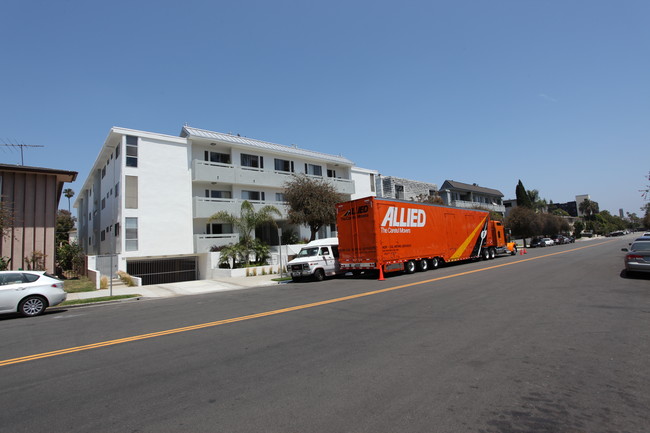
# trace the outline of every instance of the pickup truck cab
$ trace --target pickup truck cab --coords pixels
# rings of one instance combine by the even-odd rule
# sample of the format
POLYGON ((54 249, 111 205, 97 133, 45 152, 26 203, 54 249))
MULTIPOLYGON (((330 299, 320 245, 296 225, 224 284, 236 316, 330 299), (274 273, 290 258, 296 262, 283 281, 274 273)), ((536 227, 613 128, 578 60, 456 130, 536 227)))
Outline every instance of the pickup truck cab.
POLYGON ((333 276, 341 273, 340 266, 338 259, 339 255, 338 250, 338 238, 326 238, 324 239, 314 240, 303 247, 294 259, 287 263, 287 270, 294 281, 299 281, 304 277, 311 277, 317 281, 321 281, 327 276, 333 276))

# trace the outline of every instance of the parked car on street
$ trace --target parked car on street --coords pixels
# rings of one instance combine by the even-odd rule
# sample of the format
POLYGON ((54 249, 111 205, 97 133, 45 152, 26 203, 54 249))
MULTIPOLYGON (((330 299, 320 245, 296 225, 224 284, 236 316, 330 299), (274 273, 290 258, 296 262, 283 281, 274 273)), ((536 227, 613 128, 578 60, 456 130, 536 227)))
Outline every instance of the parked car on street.
POLYGON ((17 312, 25 317, 37 316, 43 313, 47 307, 57 305, 66 300, 66 293, 63 288, 63 282, 54 276, 42 271, 0 271, 0 313, 13 313, 17 312))
POLYGON ((626 271, 630 273, 635 272, 650 272, 650 242, 646 241, 634 241, 629 248, 622 248, 622 251, 626 252, 624 260, 626 271))
POLYGON ((552 240, 553 238, 554 243, 558 245, 571 243, 571 240, 567 237, 563 235, 556 235, 551 237, 552 240))
POLYGON ((546 246, 545 243, 543 243, 541 238, 532 238, 529 246, 531 248, 541 247, 546 246))

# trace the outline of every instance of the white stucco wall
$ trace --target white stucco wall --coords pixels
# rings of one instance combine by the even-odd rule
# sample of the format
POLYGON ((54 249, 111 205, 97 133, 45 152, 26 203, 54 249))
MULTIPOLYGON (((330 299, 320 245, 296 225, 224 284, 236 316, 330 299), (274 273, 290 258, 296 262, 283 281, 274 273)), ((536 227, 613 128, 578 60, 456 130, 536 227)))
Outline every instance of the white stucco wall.
POLYGON ((355 184, 355 194, 352 194, 351 199, 356 199, 371 196, 376 196, 375 185, 375 180, 378 174, 378 170, 373 170, 356 167, 351 168, 351 178, 355 184))

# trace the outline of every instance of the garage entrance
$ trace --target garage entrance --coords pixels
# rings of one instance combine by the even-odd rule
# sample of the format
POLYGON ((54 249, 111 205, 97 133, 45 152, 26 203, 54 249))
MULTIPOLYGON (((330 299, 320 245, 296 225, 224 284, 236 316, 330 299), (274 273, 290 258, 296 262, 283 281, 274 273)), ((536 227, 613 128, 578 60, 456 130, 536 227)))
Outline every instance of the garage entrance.
POLYGON ((181 258, 148 259, 127 261, 127 273, 136 277, 142 278, 142 285, 160 284, 198 280, 198 274, 197 257, 183 257, 181 258))

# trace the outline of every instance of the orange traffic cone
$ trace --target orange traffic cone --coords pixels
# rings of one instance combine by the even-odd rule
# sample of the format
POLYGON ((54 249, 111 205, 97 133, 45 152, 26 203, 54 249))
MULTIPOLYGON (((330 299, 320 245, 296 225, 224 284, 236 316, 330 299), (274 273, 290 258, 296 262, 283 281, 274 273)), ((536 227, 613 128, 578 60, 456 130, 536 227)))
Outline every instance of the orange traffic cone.
POLYGON ((524 254, 527 254, 527 250, 524 248, 523 252, 524 250, 524 254))
POLYGON ((524 250, 522 249, 520 250, 519 251, 519 255, 523 255, 524 254, 524 250))
POLYGON ((383 273, 383 266, 379 266, 379 279, 377 280, 382 281, 386 280, 385 279, 383 273))

